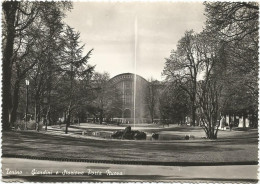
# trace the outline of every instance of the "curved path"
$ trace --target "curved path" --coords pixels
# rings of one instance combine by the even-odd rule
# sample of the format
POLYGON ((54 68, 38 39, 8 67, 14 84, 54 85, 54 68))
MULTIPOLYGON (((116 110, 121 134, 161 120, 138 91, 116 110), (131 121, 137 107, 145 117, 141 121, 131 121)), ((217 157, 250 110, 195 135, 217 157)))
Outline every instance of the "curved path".
POLYGON ((175 166, 153 166, 141 165, 143 166, 127 165, 104 164, 92 163, 64 162, 23 159, 11 158, 4 158, 2 161, 3 177, 3 181, 8 182, 14 181, 19 182, 84 182, 97 181, 101 182, 110 181, 122 181, 126 182, 133 181, 144 181, 185 182, 193 181, 202 182, 257 182, 257 165, 229 166, 193 166, 189 167, 175 166), (11 174, 16 171, 21 174, 11 174))

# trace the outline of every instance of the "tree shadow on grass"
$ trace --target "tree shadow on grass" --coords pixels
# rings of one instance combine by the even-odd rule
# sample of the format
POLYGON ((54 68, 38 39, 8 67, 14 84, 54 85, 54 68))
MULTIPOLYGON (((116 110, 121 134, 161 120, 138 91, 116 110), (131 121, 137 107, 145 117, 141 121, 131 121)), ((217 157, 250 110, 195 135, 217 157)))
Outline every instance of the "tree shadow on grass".
MULTIPOLYGON (((51 147, 62 146, 74 146, 93 147, 103 149, 107 148, 110 149, 120 149, 118 150, 127 149, 131 150, 136 149, 148 150, 153 149, 160 151, 165 151, 169 150, 174 151, 194 151, 198 150, 205 149, 209 151, 216 151, 215 147, 223 145, 238 144, 251 144, 259 142, 257 139, 227 139, 219 141, 213 142, 204 141, 193 143, 188 142, 188 141, 184 144, 180 143, 162 142, 159 143, 155 142, 148 142, 150 141, 144 142, 135 141, 127 142, 116 142, 120 144, 114 144, 114 142, 110 140, 94 140, 71 137, 59 135, 50 135, 33 132, 17 132, 7 135, 3 133, 3 145, 6 145, 14 147, 20 147, 21 142, 24 147, 26 143, 28 146, 37 145, 41 145, 45 144, 51 147), (173 149, 177 147, 179 149, 173 149)), ((232 150, 232 147, 229 148, 232 150)))
MULTIPOLYGON (((246 139, 238 141, 234 139, 218 141, 204 141, 193 143, 185 143, 157 142, 121 141, 116 142, 109 140, 93 140, 57 135, 44 134, 35 132, 3 132, 3 146, 2 148, 3 154, 9 154, 26 155, 30 156, 35 155, 39 155, 44 157, 65 158, 99 159, 116 160, 132 160, 155 161, 160 161, 163 159, 167 158, 171 161, 179 161, 179 157, 187 156, 187 158, 193 154, 195 155, 203 155, 208 153, 213 155, 215 154, 222 155, 224 159, 226 153, 241 151, 248 149, 244 145, 256 145, 256 150, 250 150, 257 153, 257 139, 246 139)), ((204 158, 208 161, 210 158, 204 158)))

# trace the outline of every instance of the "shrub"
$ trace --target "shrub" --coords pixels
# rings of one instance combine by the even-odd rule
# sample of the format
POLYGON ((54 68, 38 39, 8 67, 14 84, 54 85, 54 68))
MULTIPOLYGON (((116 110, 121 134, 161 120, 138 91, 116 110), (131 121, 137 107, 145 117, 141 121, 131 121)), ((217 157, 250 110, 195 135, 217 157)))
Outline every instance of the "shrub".
POLYGON ((134 139, 141 140, 145 140, 146 138, 146 133, 145 132, 135 131, 134 134, 134 139))
POLYGON ((122 138, 122 136, 124 132, 122 131, 118 131, 114 132, 111 136, 113 138, 118 138, 116 139, 122 138))
POLYGON ((152 136, 153 139, 158 140, 159 138, 159 134, 157 133, 153 133, 152 136))
POLYGON ((124 139, 132 140, 134 139, 139 140, 146 139, 146 133, 138 131, 132 131, 130 126, 126 127, 124 131, 117 131, 112 134, 111 137, 114 138, 121 139, 119 138, 124 139))
POLYGON ((184 139, 187 140, 189 140, 190 136, 189 138, 189 135, 185 135, 184 139))

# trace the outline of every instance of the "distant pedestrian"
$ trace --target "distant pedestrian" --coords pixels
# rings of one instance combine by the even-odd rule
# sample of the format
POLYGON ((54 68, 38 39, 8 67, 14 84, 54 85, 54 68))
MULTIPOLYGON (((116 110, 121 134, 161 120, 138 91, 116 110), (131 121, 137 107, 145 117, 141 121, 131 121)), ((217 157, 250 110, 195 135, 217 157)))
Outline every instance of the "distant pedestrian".
POLYGON ((62 123, 62 121, 60 117, 58 120, 58 125, 61 125, 62 123))
POLYGON ((47 120, 44 116, 43 118, 43 125, 46 125, 47 124, 47 120))
POLYGON ((229 125, 230 129, 231 132, 233 125, 233 121, 231 121, 229 125))
POLYGON ((223 116, 220 121, 220 125, 222 130, 224 130, 225 124, 225 118, 223 116))

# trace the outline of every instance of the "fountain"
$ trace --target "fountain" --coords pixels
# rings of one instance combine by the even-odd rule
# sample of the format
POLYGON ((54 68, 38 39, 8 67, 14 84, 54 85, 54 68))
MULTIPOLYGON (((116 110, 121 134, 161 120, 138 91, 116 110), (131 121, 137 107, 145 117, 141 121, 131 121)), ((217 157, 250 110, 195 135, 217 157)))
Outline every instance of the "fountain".
POLYGON ((135 31, 135 55, 134 70, 134 129, 135 127, 136 115, 135 111, 136 113, 135 109, 136 111, 136 71, 137 55, 137 38, 138 40, 137 35, 137 16, 135 16, 135 27, 134 25, 135 31))

